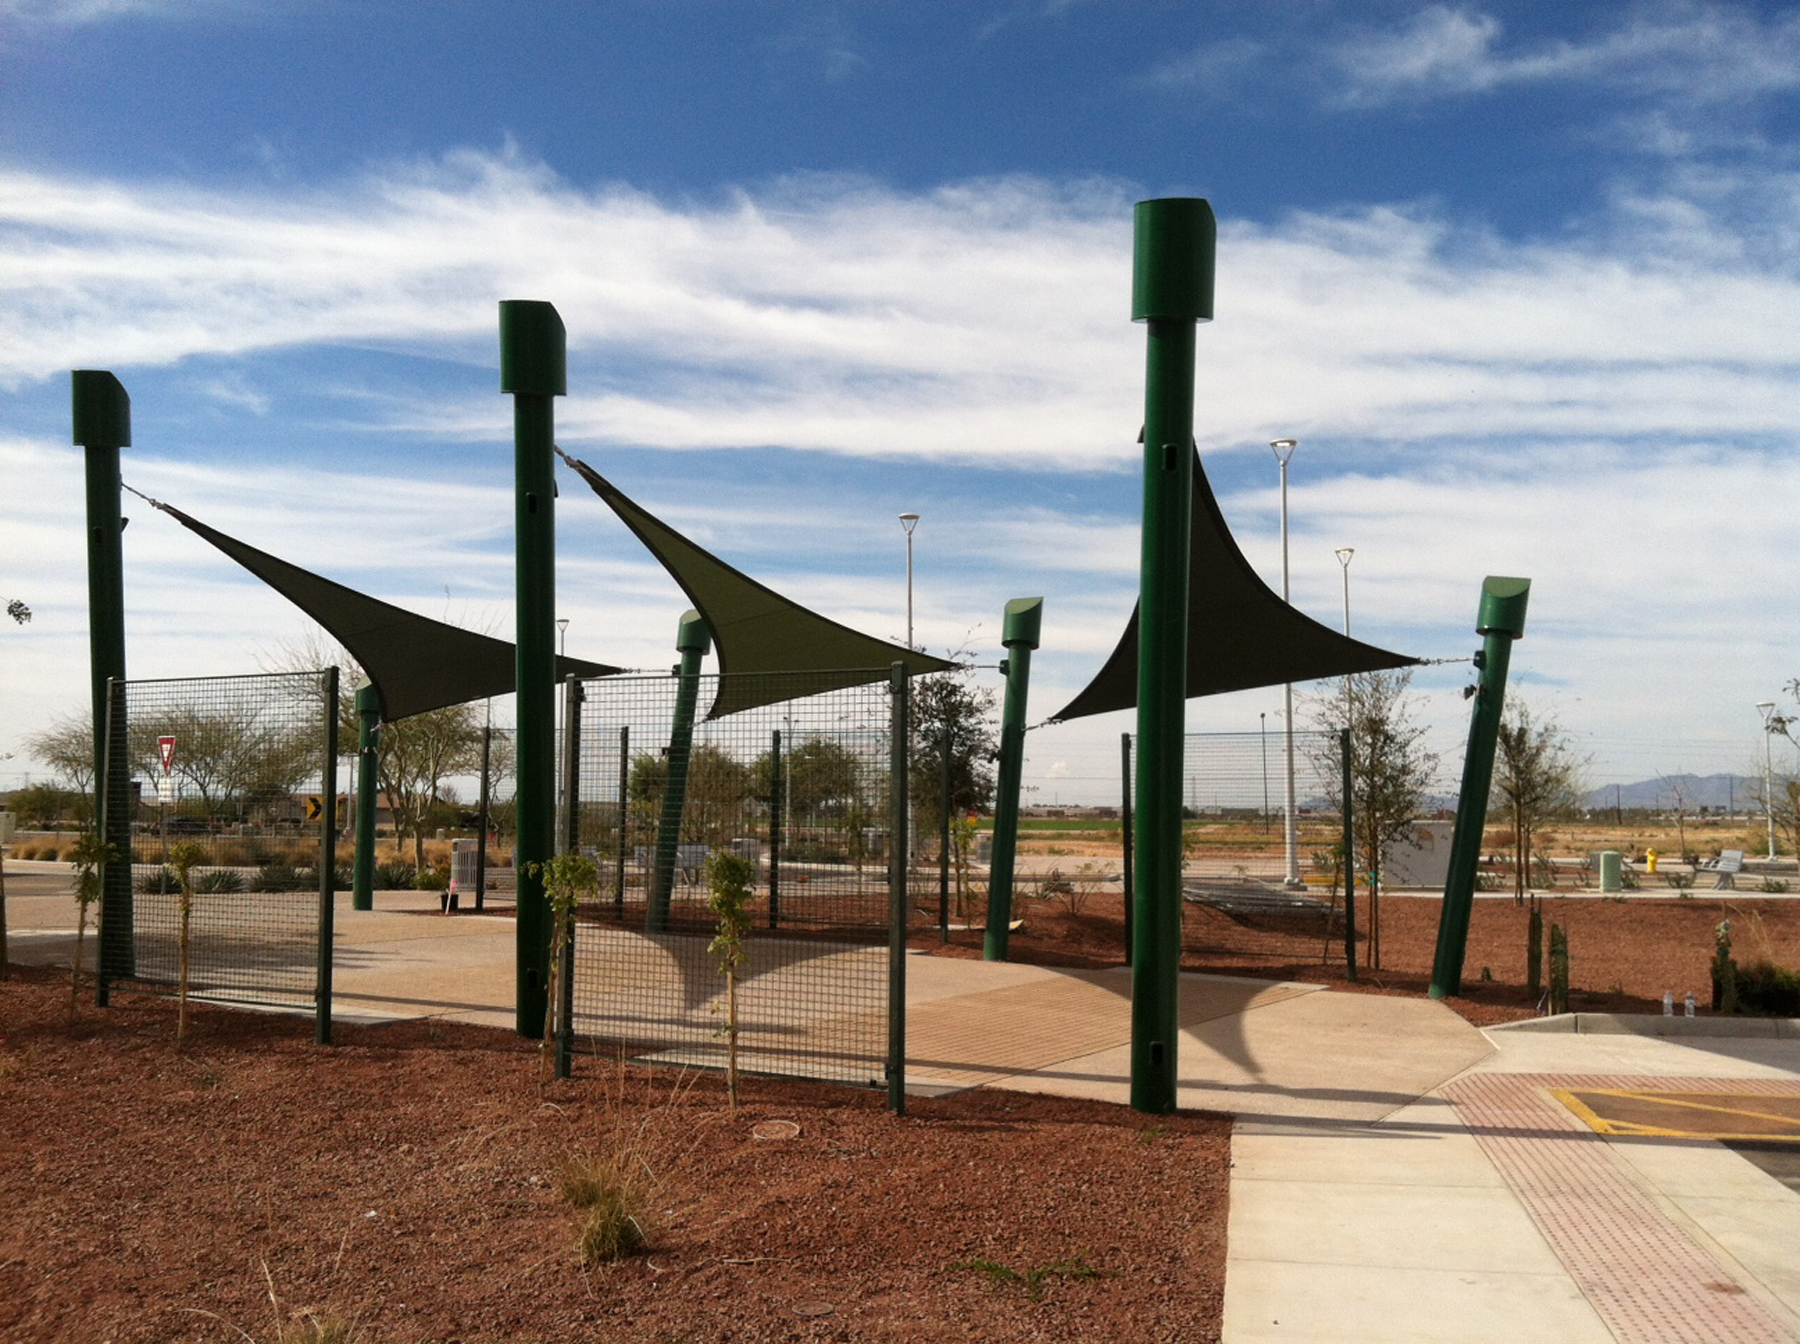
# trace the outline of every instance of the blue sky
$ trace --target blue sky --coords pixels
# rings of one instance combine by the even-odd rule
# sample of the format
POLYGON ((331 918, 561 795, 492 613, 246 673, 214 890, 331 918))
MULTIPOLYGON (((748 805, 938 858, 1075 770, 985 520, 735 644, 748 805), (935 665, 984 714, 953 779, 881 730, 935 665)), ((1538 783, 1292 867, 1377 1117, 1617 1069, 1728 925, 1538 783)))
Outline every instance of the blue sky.
MULTIPOLYGON (((511 626, 510 407, 496 389, 496 301, 554 301, 571 332, 570 396, 558 405, 559 440, 644 503, 762 580, 874 634, 904 634, 904 541, 894 515, 915 509, 919 636, 990 662, 1007 598, 1047 599, 1033 708, 1046 714, 1084 684, 1115 641, 1135 590, 1142 333, 1128 322, 1131 202, 1150 195, 1207 195, 1221 219, 1217 319, 1200 333, 1198 432, 1209 471, 1245 553, 1279 587, 1275 437, 1298 437, 1291 491, 1294 600, 1323 621, 1340 620, 1345 545, 1356 634, 1431 658, 1467 655, 1482 575, 1524 573, 1537 584, 1514 670, 1525 693, 1592 746, 1596 782, 1756 766, 1756 709, 1800 670, 1792 617, 1800 407, 1800 10, 1769 4, 1132 3, 714 3, 348 5, 338 0, 0 0, 0 584, 37 613, 0 643, 0 785, 33 768, 19 740, 54 714, 79 709, 86 664, 79 455, 68 446, 68 369, 112 368, 134 397, 126 481, 281 555, 420 610, 504 634, 511 626)), ((166 676, 256 669, 306 633, 297 615, 141 506, 126 539, 131 674, 166 676)), ((666 667, 682 600, 608 513, 565 475, 559 585, 573 653, 636 667, 666 667)), ((1120 719, 1034 733, 1028 778, 1050 796, 1110 775, 1120 719)), ((1467 668, 1436 667, 1416 683, 1452 775, 1459 762, 1467 668)), ((1281 704, 1278 690, 1195 704, 1192 729, 1251 732, 1281 704)))

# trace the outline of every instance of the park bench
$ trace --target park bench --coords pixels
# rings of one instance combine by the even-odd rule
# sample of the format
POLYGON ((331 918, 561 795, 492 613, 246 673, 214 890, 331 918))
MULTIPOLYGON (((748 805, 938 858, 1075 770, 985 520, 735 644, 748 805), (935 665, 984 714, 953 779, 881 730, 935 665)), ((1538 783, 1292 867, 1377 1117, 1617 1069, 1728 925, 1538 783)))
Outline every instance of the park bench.
POLYGON ((1745 857, 1743 850, 1722 850, 1717 858, 1708 862, 1704 867, 1717 874, 1713 890, 1735 890, 1735 876, 1742 871, 1745 857))
POLYGON ((1331 922, 1335 911, 1334 905, 1303 892, 1264 886, 1252 883, 1188 882, 1183 885, 1183 896, 1186 901, 1216 909, 1242 924, 1322 924, 1331 922))

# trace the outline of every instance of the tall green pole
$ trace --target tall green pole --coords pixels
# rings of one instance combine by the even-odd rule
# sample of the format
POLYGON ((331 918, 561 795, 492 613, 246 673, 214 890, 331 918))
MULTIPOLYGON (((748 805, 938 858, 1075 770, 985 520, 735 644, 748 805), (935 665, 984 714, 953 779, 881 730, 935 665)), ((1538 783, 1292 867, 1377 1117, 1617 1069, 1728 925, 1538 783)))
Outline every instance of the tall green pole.
POLYGON ((381 699, 379 690, 371 683, 356 689, 355 707, 358 723, 358 756, 356 821, 352 894, 352 909, 359 911, 373 910, 372 899, 378 794, 379 738, 381 699))
POLYGON ((1503 707, 1512 642, 1523 636, 1531 580, 1490 576, 1484 580, 1476 632, 1484 636, 1484 647, 1477 656, 1478 677, 1458 808, 1454 829, 1429 994, 1434 1000, 1459 994, 1478 863, 1503 707))
POLYGON ((1022 598, 1009 601, 1004 608, 1003 643, 1008 652, 1005 664, 1006 685, 1004 693, 984 957, 989 960, 1007 959, 1011 915, 1031 653, 1039 646, 1043 598, 1022 598))
POLYGON ((542 301, 513 300, 500 302, 501 390, 514 396, 515 443, 517 812, 516 1029, 523 1036, 541 1040, 546 1016, 549 946, 548 904, 539 867, 554 857, 555 807, 554 529, 553 500, 554 397, 566 394, 566 332, 554 306, 542 301))
POLYGON ((120 449, 131 443, 130 399, 119 380, 109 371, 77 370, 71 374, 73 443, 85 449, 91 692, 94 762, 94 818, 100 834, 114 847, 121 861, 106 865, 102 877, 99 985, 134 972, 133 905, 130 877, 130 821, 123 788, 112 788, 114 806, 108 807, 106 753, 109 712, 108 679, 124 682, 126 675, 123 584, 120 449))
POLYGON ((666 778, 651 889, 648 897, 646 931, 658 934, 667 930, 678 853, 697 700, 701 660, 710 648, 710 636, 702 616, 692 608, 684 614, 679 625, 676 646, 679 654, 677 697, 672 724, 666 778))
POLYGON ((1144 503, 1141 558, 1136 790, 1131 1105, 1144 1113, 1168 1113, 1176 1108, 1181 897, 1181 805, 1187 665, 1195 343, 1196 322, 1212 319, 1216 224, 1209 202, 1192 197, 1138 202, 1135 223, 1133 319, 1148 323, 1144 430, 1144 503))

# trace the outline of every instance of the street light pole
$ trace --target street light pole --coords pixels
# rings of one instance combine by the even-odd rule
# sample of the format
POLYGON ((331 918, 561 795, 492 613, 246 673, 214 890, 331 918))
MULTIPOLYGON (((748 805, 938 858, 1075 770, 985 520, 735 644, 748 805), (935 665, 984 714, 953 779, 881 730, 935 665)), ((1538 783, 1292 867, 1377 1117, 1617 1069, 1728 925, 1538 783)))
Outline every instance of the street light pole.
POLYGON ((921 515, 913 511, 899 514, 899 520, 905 532, 907 549, 907 648, 915 649, 914 638, 913 599, 913 534, 921 515))
MULTIPOLYGON (((1300 886, 1297 835, 1295 752, 1294 744, 1292 684, 1284 684, 1285 777, 1284 790, 1284 827, 1285 883, 1290 886, 1300 886)), ((1289 558, 1288 485, 1288 464, 1298 444, 1296 439, 1277 439, 1270 444, 1279 465, 1280 477, 1280 521, 1282 556, 1282 595, 1284 602, 1291 604, 1289 558)))
POLYGON ((1263 797, 1262 804, 1262 827, 1265 835, 1268 827, 1269 806, 1268 771, 1266 725, 1266 711, 1259 713, 1259 723, 1260 731, 1263 797))
POLYGON ((1345 547, 1336 549, 1335 554, 1342 568, 1343 574, 1343 610, 1344 634, 1348 637, 1351 632, 1348 571, 1349 565, 1354 553, 1354 548, 1345 547))
POLYGON ((1759 702, 1756 707, 1762 714, 1765 752, 1765 791, 1764 796, 1767 836, 1768 860, 1773 861, 1776 856, 1776 846, 1773 811, 1773 786, 1771 741, 1773 716, 1776 706, 1774 702, 1759 702))

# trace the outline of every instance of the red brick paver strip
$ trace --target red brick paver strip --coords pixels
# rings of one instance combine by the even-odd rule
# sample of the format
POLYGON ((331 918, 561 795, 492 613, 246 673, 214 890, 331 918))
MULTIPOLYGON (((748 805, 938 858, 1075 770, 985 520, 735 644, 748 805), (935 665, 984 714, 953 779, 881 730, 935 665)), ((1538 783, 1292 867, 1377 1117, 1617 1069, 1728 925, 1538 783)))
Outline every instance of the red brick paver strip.
POLYGON ((1795 1336, 1673 1221, 1608 1147, 1608 1143, 1550 1096, 1550 1089, 1655 1088, 1739 1094, 1792 1095, 1800 1085, 1786 1080, 1656 1079, 1623 1076, 1506 1074, 1468 1076, 1444 1089, 1465 1123, 1520 1200, 1589 1302, 1622 1344, 1795 1344, 1795 1336))

